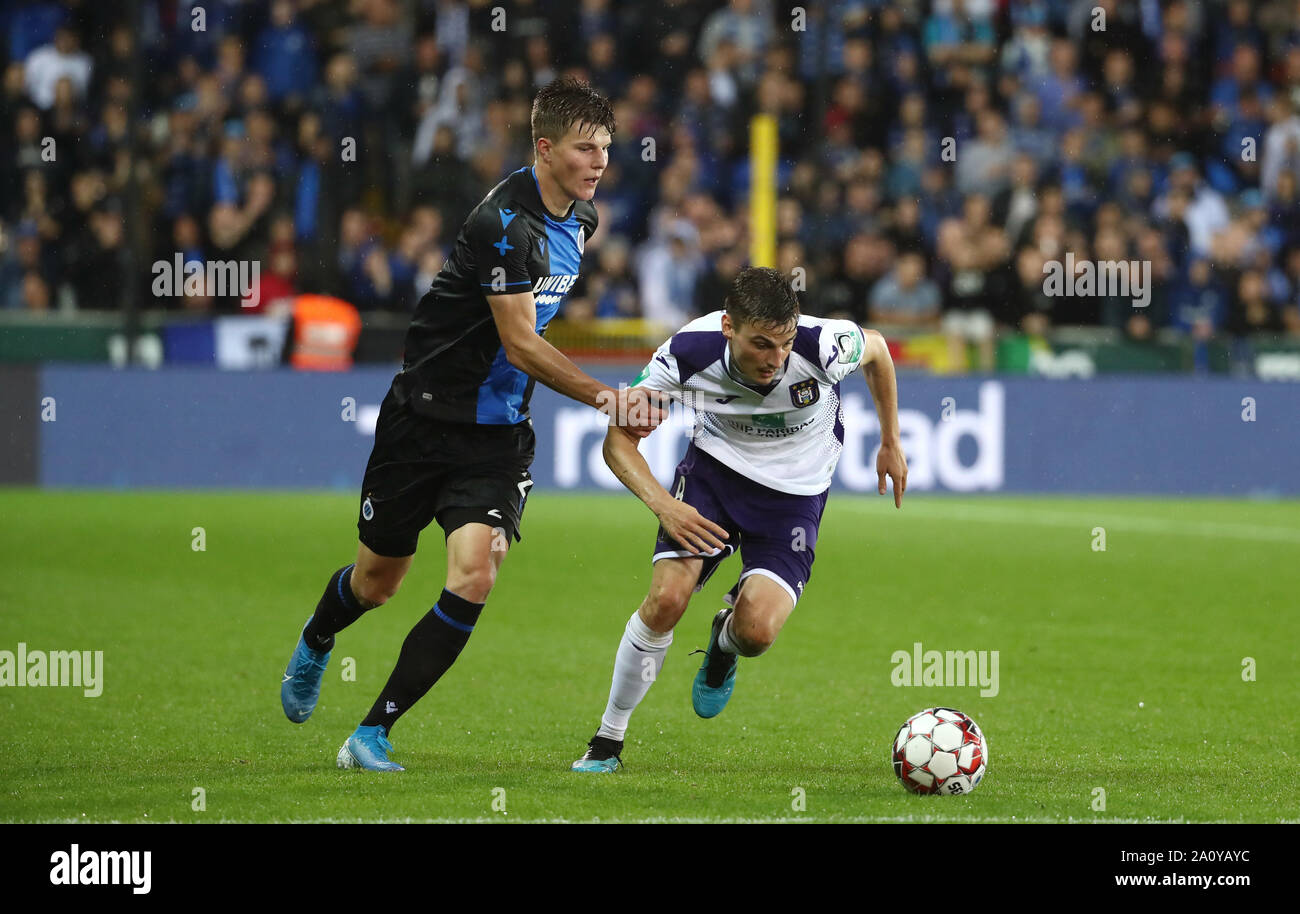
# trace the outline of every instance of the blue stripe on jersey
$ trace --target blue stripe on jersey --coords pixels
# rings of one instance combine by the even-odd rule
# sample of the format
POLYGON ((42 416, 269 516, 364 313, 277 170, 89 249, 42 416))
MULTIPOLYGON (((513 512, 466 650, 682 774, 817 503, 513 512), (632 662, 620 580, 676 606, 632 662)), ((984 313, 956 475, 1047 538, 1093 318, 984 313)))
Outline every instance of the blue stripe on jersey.
POLYGON ((478 389, 476 412, 476 422, 483 424, 517 424, 525 418, 522 412, 523 395, 528 383, 528 375, 510 363, 503 345, 497 351, 487 376, 478 389))
MULTIPOLYGON (((497 351, 487 376, 477 392, 476 421, 481 424, 516 424, 524 420, 523 396, 528 384, 528 375, 511 364, 506 357, 503 346, 497 351)), ((565 221, 559 221, 545 213, 546 239, 538 239, 538 247, 544 245, 548 264, 547 275, 553 277, 578 276, 582 255, 580 235, 584 230, 576 215, 576 206, 565 221)), ((539 334, 557 314, 568 293, 560 294, 544 291, 536 299, 536 329, 539 334)), ((537 185, 536 170, 527 166, 514 172, 530 171, 537 185)), ((508 286, 538 286, 529 282, 516 282, 508 286)), ((542 192, 537 184, 539 200, 542 192)))
POLYGON ((584 230, 576 217, 571 215, 567 221, 559 222, 547 216, 546 220, 549 269, 550 275, 575 275, 579 273, 582 254, 578 246, 578 234, 584 230))
MULTIPOLYGON (((582 251, 579 241, 579 234, 584 230, 576 217, 576 206, 571 208, 568 218, 563 221, 557 220, 546 210, 543 202, 543 213, 547 228, 546 246, 549 263, 548 274, 553 275, 575 275, 579 273, 582 251)), ((542 197, 534 166, 532 173, 539 197, 542 197)))

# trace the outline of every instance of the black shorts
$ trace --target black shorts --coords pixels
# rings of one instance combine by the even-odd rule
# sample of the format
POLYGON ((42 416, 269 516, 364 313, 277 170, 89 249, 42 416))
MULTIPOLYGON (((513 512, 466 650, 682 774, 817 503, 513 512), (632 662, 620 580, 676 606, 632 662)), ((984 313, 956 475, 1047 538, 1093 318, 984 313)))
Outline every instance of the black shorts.
POLYGON ((513 426, 442 422, 417 415, 398 403, 391 388, 381 406, 375 433, 375 443, 363 479, 358 527, 360 541, 378 555, 397 558, 415 553, 420 532, 435 518, 446 535, 467 523, 481 523, 500 530, 504 538, 520 539, 520 520, 532 480, 529 470, 534 455, 535 437, 530 420, 513 426))

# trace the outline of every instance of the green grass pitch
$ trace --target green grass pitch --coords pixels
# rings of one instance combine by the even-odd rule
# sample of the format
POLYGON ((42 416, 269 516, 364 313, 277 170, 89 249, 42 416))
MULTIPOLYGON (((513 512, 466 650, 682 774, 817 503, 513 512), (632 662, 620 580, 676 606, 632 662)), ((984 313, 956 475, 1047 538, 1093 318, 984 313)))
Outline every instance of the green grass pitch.
POLYGON ((395 758, 409 769, 394 776, 335 770, 335 752, 374 699, 408 630, 437 597, 445 558, 437 527, 426 530, 414 569, 396 598, 340 635, 314 718, 299 727, 284 720, 277 692, 287 657, 329 574, 355 557, 355 498, 349 495, 50 492, 0 489, 0 650, 103 650, 103 695, 88 699, 76 688, 0 688, 0 821, 261 822, 304 821, 1294 821, 1298 746, 1294 694, 1300 660, 1300 503, 908 496, 899 512, 890 498, 831 496, 811 583, 781 637, 764 657, 741 662, 735 696, 722 716, 707 722, 694 717, 688 693, 712 615, 740 567, 733 557, 695 601, 677 631, 663 674, 632 719, 623 771, 609 777, 569 773, 603 711, 617 638, 647 586, 654 520, 630 495, 570 496, 538 491, 476 633, 456 666, 394 730, 395 758), (916 797, 901 789, 887 761, 893 733, 910 714, 939 704, 972 713, 989 738, 991 763, 980 789, 966 797, 916 797), (920 641, 926 649, 999 651, 999 694, 981 698, 978 687, 895 687, 891 655, 920 641), (1094 527, 1105 528, 1106 551, 1094 550, 1094 527), (355 681, 343 681, 344 657, 355 663, 355 681), (195 527, 202 527, 206 549, 193 550, 195 527))

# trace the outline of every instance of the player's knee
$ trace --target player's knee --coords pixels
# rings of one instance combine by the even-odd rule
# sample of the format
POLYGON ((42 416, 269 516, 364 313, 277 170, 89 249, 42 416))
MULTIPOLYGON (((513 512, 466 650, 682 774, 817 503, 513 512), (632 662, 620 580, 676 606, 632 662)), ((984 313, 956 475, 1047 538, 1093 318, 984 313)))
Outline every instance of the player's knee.
POLYGON ((351 581, 352 588, 355 595, 368 610, 384 604, 396 594, 400 587, 402 578, 379 574, 361 575, 353 574, 351 581))
POLYGON ((779 626, 769 619, 746 619, 736 618, 732 624, 732 640, 740 649, 741 656, 754 657, 765 652, 774 642, 779 632, 779 626))
POLYGON ((684 613, 689 600, 689 595, 674 588, 665 586, 652 589, 644 602, 641 613, 643 621, 653 630, 657 632, 671 631, 684 613))
POLYGON ((495 583, 496 567, 489 559, 484 561, 458 566, 452 570, 448 577, 447 589, 468 602, 475 603, 485 603, 495 583))

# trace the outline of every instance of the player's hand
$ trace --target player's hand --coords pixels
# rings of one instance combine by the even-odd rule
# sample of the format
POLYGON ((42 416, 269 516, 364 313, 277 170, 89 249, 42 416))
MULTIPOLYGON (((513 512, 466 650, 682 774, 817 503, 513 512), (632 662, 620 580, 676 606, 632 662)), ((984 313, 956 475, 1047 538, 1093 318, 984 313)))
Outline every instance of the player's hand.
POLYGON ((879 494, 886 494, 886 475, 892 479, 896 507, 901 508, 901 500, 906 489, 907 469, 905 457, 899 445, 883 444, 880 449, 877 459, 878 487, 879 494))
POLYGON ((632 388, 621 388, 617 393, 616 412, 611 418, 611 422, 639 438, 645 438, 667 418, 667 395, 659 391, 647 388, 636 387, 632 388))
POLYGON ((673 500, 657 513, 665 533, 693 554, 708 554, 724 547, 729 535, 726 530, 714 522, 702 516, 693 506, 677 500, 673 500))

